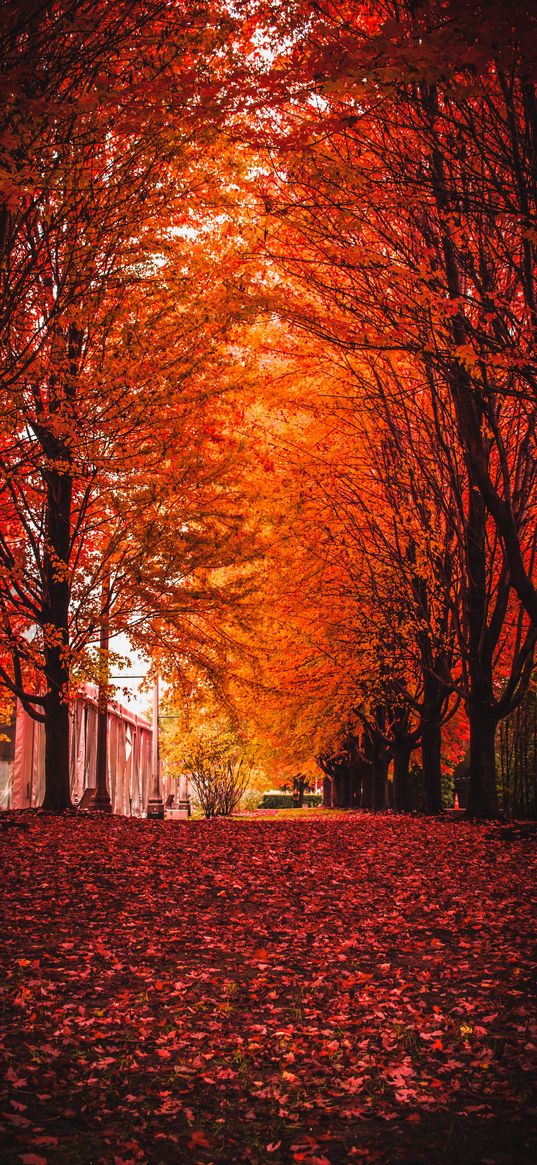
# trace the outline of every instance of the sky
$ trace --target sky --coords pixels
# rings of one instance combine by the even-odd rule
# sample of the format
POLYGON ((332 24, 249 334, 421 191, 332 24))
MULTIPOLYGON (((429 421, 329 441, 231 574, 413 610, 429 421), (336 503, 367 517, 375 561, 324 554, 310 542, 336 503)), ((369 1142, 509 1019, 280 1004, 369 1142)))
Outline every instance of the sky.
POLYGON ((142 690, 143 679, 147 674, 149 665, 131 646, 126 635, 122 634, 110 638, 110 650, 128 658, 129 664, 121 671, 112 669, 112 681, 116 687, 116 698, 117 702, 127 707, 133 712, 137 714, 150 716, 151 702, 151 690, 142 690))

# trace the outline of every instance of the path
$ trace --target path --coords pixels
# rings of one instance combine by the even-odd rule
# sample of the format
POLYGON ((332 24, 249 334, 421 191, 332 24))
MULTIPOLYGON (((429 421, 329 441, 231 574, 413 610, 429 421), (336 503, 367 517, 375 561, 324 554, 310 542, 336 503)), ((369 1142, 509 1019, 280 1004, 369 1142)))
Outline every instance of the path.
POLYGON ((5 885, 3 1043, 8 1065, 0 1110, 7 1164, 39 1165, 210 1162, 330 1162, 476 1162, 503 1165, 530 1160, 537 1143, 530 1093, 535 1060, 535 1015, 529 1002, 530 948, 536 896, 535 845, 531 838, 508 841, 498 827, 363 815, 301 819, 177 824, 35 813, 15 815, 0 833, 5 885))

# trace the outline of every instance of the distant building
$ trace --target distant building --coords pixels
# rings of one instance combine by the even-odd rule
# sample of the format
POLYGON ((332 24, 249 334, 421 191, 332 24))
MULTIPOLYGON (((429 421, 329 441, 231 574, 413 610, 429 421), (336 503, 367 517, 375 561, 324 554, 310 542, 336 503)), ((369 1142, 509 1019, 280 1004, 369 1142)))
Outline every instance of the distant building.
MULTIPOLYGON (((113 811, 118 814, 141 816, 145 812, 151 775, 152 725, 144 718, 115 702, 108 705, 108 784, 113 811)), ((8 738, 0 742, 0 809, 19 809, 41 806, 44 794, 44 726, 31 718, 17 701, 15 713, 10 724, 0 726, 0 734, 8 738)), ((71 795, 74 805, 79 804, 86 789, 96 787, 97 699, 96 689, 87 684, 70 705, 70 767, 71 795)))

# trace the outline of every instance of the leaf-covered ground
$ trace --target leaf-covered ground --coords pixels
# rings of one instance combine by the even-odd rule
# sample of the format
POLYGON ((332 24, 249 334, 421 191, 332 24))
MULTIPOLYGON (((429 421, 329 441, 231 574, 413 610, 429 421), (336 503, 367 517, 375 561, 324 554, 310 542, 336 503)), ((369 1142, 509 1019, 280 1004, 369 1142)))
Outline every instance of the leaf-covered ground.
POLYGON ((37 812, 3 815, 0 821, 4 908, 1 1040, 5 1063, 0 1110, 4 1161, 35 1165, 213 1162, 304 1162, 310 1165, 345 1162, 529 1162, 537 1157, 536 1104, 531 1100, 537 1040, 530 988, 536 897, 536 850, 531 836, 502 827, 357 814, 190 824, 70 815, 60 818, 37 812))

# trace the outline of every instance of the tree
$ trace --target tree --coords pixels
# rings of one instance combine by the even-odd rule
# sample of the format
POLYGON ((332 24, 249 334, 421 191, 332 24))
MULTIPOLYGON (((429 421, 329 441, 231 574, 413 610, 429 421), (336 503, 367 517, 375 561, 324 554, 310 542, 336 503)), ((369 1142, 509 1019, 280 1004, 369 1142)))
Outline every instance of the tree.
MULTIPOLYGON (((188 264, 184 231, 192 230, 194 201, 210 180, 206 141, 223 115, 214 106, 214 81, 222 65, 219 49, 227 24, 211 11, 194 30, 187 10, 155 0, 152 3, 75 3, 60 12, 51 4, 11 5, 2 32, 3 86, 7 96, 3 137, 0 248, 4 313, 0 320, 2 406, 0 505, 3 537, 0 542, 1 679, 32 716, 45 722, 46 808, 61 809, 68 805, 68 685, 91 666, 86 650, 104 617, 113 632, 156 613, 152 606, 166 571, 178 610, 190 612, 195 586, 184 582, 201 566, 215 565, 218 520, 211 511, 226 458, 213 454, 198 479, 204 499, 182 524, 173 555, 169 543, 170 511, 186 478, 193 496, 194 461, 210 445, 216 418, 208 416, 215 391, 202 378, 215 369, 214 349, 227 324, 225 295, 212 327, 208 328, 210 288, 205 274, 193 279, 195 260, 188 264), (192 61, 197 58, 203 99, 192 93, 192 61)), ((199 255, 201 246, 188 244, 188 256, 199 255)), ((230 547, 217 564, 230 563, 230 547)), ((173 621, 172 604, 167 605, 168 624, 173 621)))
MULTIPOLYGON (((304 116, 327 129, 312 151, 316 161, 305 179, 301 161, 288 169, 302 184, 300 225, 303 246, 315 249, 318 232, 306 229, 324 179, 326 207, 341 222, 336 194, 345 188, 339 206, 351 236, 351 265, 346 271, 341 232, 333 231, 331 258, 340 304, 353 298, 362 304, 353 328, 352 343, 370 350, 422 350, 446 380, 455 406, 459 438, 472 479, 499 533, 515 591, 533 623, 537 617, 536 594, 532 576, 534 552, 534 468, 531 455, 534 414, 535 263, 534 257, 536 102, 535 14, 524 5, 507 12, 504 5, 474 6, 471 14, 454 2, 442 4, 325 5, 300 57, 302 70, 309 68, 320 96, 304 116), (515 428, 518 435, 516 460, 504 458, 504 437, 515 428)), ((294 247, 287 260, 296 270, 304 253, 294 247)), ((313 142, 316 128, 300 126, 300 136, 313 142)), ((329 285, 316 269, 317 287, 322 295, 329 285)), ((278 207, 278 193, 271 189, 271 206, 278 207)))
POLYGON ((164 736, 164 750, 168 763, 186 773, 205 817, 229 816, 235 811, 248 787, 254 766, 253 746, 239 727, 231 712, 220 705, 216 696, 206 684, 194 686, 186 706, 173 701, 168 706, 179 710, 171 713, 174 723, 164 736))
POLYGON ((533 274, 529 279, 532 121, 531 49, 522 43, 520 26, 510 30, 507 54, 494 57, 493 44, 501 20, 496 11, 486 31, 460 28, 457 7, 373 5, 371 9, 325 5, 310 35, 292 49, 318 95, 274 130, 272 147, 276 160, 265 179, 265 245, 282 281, 274 294, 274 308, 297 327, 314 334, 338 355, 342 385, 355 377, 359 396, 367 358, 384 373, 389 360, 405 352, 411 366, 409 383, 397 377, 385 394, 396 413, 401 397, 423 382, 427 385, 428 409, 450 485, 451 537, 456 539, 461 657, 468 665, 461 673, 472 729, 473 813, 495 814, 494 734, 497 721, 522 694, 530 672, 536 632, 524 620, 524 610, 533 618, 531 595, 535 528, 534 411, 528 403, 533 387, 531 363, 533 274), (508 625, 512 630, 512 668, 499 704, 494 688, 494 669, 505 646, 508 625), (511 89, 504 81, 507 55, 513 66, 511 89), (446 51, 453 68, 445 74, 446 51), (439 57, 439 29, 444 34, 439 57), (469 53, 460 58, 461 42, 469 53))

